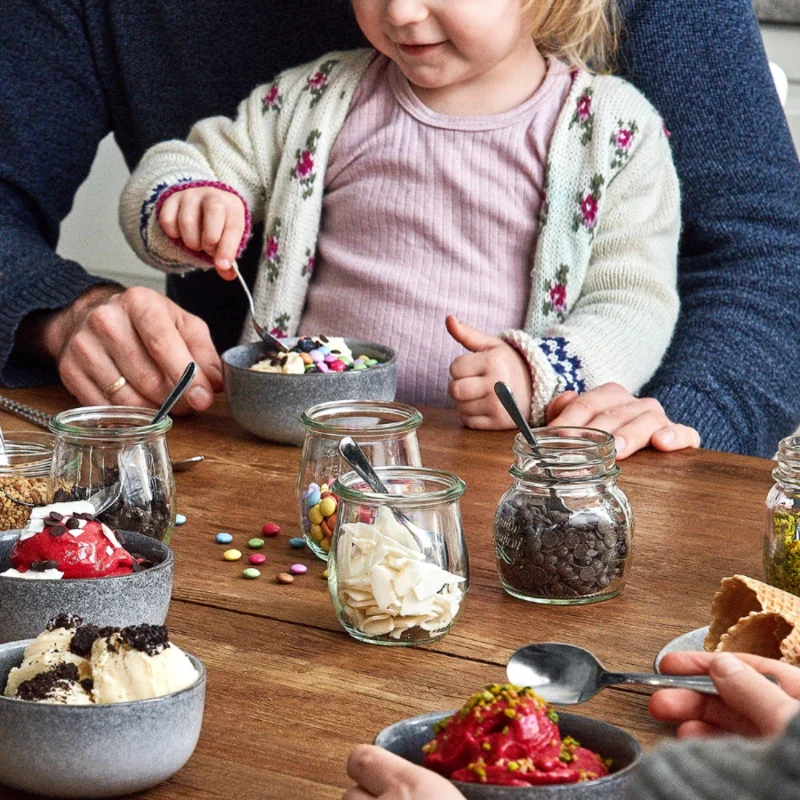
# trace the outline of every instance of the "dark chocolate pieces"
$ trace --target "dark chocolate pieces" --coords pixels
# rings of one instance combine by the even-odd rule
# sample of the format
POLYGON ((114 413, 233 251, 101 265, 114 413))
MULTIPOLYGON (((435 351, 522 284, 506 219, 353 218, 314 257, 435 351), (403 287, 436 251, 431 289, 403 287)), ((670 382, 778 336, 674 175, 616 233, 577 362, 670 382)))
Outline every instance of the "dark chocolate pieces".
POLYGON ((23 682, 18 686, 15 697, 19 699, 31 701, 42 701, 52 697, 60 691, 68 691, 73 684, 79 683, 79 676, 78 667, 72 663, 61 663, 49 670, 38 674, 33 678, 23 682))
POLYGON ((83 619, 78 615, 70 613, 61 613, 50 619, 46 626, 46 630, 50 631, 61 628, 68 629, 77 628, 83 624, 83 619))

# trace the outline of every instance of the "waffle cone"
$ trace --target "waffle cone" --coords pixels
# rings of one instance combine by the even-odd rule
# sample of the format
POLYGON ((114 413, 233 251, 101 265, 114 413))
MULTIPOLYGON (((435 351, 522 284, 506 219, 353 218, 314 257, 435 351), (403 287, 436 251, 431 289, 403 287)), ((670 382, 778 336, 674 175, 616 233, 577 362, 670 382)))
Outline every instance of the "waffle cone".
POLYGON ((791 594, 746 576, 737 575, 724 579, 712 603, 710 628, 704 644, 706 650, 713 651, 745 652, 783 660, 791 664, 800 666, 800 597, 791 594))

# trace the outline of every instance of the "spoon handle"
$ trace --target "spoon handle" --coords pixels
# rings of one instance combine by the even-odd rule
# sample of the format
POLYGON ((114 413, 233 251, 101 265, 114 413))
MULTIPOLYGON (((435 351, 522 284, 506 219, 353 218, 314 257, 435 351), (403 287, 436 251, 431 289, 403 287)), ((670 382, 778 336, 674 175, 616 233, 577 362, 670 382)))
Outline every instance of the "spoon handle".
POLYGON ((689 689, 702 694, 713 695, 718 694, 711 678, 704 676, 667 675, 651 673, 603 673, 602 680, 604 685, 635 684, 661 688, 678 688, 689 689))
POLYGON ((362 479, 369 485, 371 489, 377 493, 388 494, 388 490, 382 482, 363 452, 356 442, 350 437, 343 437, 340 442, 339 447, 340 454, 353 468, 362 479))
POLYGON ((181 377, 167 398, 152 419, 151 424, 156 424, 164 418, 178 401, 195 377, 197 366, 195 362, 190 361, 181 377))
POLYGON ((535 455, 541 457, 542 455, 535 438, 527 421, 519 408, 509 386, 503 382, 499 381, 494 384, 494 390, 496 395, 507 412, 525 438, 535 455))

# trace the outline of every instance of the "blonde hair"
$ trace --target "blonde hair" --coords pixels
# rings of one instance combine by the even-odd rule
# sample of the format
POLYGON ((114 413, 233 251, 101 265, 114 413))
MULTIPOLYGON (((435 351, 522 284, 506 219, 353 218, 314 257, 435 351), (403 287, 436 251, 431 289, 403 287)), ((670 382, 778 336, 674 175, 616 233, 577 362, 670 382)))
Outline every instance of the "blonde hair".
POLYGON ((530 25, 531 34, 542 55, 551 55, 562 60, 575 67, 579 67, 600 73, 613 71, 618 45, 618 10, 616 0, 522 0, 522 11, 530 25))

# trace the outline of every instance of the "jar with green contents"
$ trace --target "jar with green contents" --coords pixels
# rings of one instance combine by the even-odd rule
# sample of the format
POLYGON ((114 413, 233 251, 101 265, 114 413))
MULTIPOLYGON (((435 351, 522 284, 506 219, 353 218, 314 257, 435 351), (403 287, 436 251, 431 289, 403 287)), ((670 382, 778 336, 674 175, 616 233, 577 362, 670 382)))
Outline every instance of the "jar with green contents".
POLYGON ((778 463, 772 474, 776 482, 768 494, 766 502, 767 507, 763 554, 766 582, 773 586, 800 596, 800 437, 791 436, 781 441, 777 457, 778 463))
POLYGON ((306 410, 300 420, 306 430, 296 490, 300 522, 307 544, 318 557, 326 560, 336 522, 339 501, 332 491, 334 480, 350 469, 340 456, 338 447, 342 437, 349 436, 355 440, 375 467, 408 466, 422 466, 416 431, 422 422, 422 415, 413 407, 398 403, 374 401, 338 401, 316 405, 306 410))

